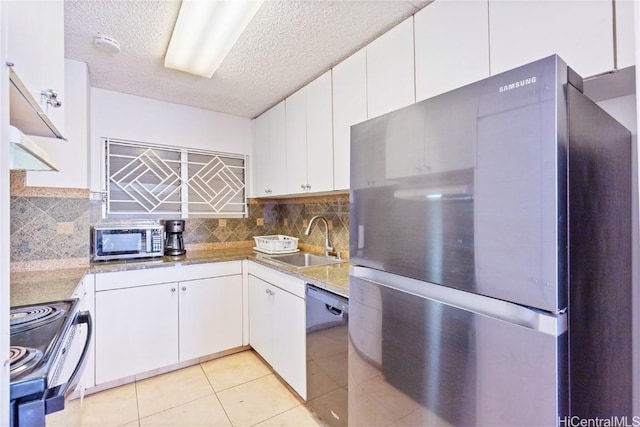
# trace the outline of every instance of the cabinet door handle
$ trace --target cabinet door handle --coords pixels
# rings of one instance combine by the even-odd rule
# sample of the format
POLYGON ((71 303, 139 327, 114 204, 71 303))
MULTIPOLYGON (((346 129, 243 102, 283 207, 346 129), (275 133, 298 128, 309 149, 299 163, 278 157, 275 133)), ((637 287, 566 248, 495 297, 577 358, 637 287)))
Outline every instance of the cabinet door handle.
POLYGON ((305 190, 306 188, 305 184, 301 184, 301 186, 300 186, 302 190, 305 190))
POLYGON ((45 98, 47 103, 53 107, 58 108, 62 105, 61 101, 57 99, 58 97, 58 93, 51 89, 47 89, 49 90, 45 90, 41 91, 41 95, 45 98))
POLYGON ((268 289, 266 289, 265 292, 269 295, 273 295, 275 294, 272 290, 268 289))
POLYGON ((182 286, 181 290, 182 289, 184 291, 188 290, 187 289, 186 286, 182 286))
POLYGON ((174 287, 172 287, 171 290, 171 292, 176 292, 176 288, 174 287))
POLYGON ((307 190, 310 190, 311 189, 311 185, 309 184, 306 185, 307 190))

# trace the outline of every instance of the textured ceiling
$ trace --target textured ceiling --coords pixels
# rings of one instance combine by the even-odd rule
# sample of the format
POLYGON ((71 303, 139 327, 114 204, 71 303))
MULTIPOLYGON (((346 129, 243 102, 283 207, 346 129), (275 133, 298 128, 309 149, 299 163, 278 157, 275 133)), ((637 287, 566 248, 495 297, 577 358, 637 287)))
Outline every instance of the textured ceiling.
POLYGON ((90 70, 91 86, 166 101, 252 118, 258 115, 344 59, 430 2, 426 1, 349 1, 343 0, 321 1, 311 0, 265 1, 237 43, 210 80, 163 67, 164 56, 180 6, 180 1, 166 0, 149 1, 65 0, 65 57, 86 62, 90 70), (113 37, 120 43, 121 53, 112 54, 97 50, 92 41, 97 34, 113 37))

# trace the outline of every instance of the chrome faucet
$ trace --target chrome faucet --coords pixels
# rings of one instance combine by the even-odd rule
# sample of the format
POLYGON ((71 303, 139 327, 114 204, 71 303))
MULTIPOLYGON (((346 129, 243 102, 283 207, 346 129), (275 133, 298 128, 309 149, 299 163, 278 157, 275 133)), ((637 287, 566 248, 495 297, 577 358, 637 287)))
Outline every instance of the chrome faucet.
POLYGON ((331 244, 329 237, 329 229, 327 219, 322 216, 317 215, 311 218, 305 231, 304 234, 308 236, 310 234, 311 228, 313 224, 316 219, 320 220, 324 222, 325 234, 324 256, 329 256, 330 252, 334 250, 331 244))

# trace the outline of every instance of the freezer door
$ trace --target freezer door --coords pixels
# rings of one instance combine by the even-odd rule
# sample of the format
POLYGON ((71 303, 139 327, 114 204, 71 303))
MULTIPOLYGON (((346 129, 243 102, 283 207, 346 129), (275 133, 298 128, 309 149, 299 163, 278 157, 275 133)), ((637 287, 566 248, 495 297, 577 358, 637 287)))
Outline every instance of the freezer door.
POLYGON ((351 425, 499 426, 558 426, 560 415, 566 413, 566 368, 562 361, 566 359, 566 319, 564 315, 550 316, 508 303, 474 295, 467 301, 469 293, 399 277, 389 278, 355 271, 350 280, 349 415, 351 425), (357 325, 370 325, 368 331, 357 325), (432 291, 436 292, 430 297, 424 296, 432 291), (389 283, 380 283, 382 278, 389 283))
POLYGON ((438 96, 353 126, 351 142, 351 176, 350 256, 353 263, 554 312, 566 308, 566 201, 565 168, 566 111, 562 84, 566 81, 567 67, 554 56, 438 96))
POLYGON ((477 122, 477 162, 475 172, 474 225, 476 292, 550 311, 556 311, 566 307, 566 294, 557 287, 566 283, 562 267, 566 261, 562 242, 566 242, 566 194, 564 180, 564 147, 558 145, 559 137, 556 125, 556 103, 555 86, 546 85, 539 88, 540 98, 535 102, 499 111, 487 99, 484 106, 488 111, 481 110, 477 122))

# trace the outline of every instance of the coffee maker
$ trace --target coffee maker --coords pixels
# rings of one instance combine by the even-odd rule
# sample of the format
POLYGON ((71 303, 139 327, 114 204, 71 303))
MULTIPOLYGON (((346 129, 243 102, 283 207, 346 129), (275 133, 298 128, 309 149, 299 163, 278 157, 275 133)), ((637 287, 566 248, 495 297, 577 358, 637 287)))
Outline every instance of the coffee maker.
POLYGON ((182 234, 185 228, 185 220, 165 220, 165 256, 180 256, 185 254, 184 243, 182 234))

